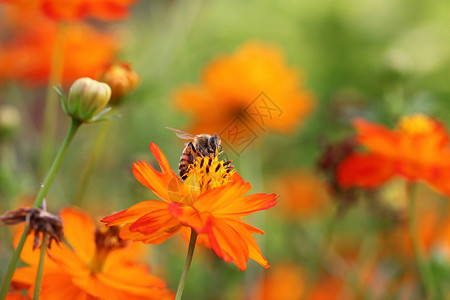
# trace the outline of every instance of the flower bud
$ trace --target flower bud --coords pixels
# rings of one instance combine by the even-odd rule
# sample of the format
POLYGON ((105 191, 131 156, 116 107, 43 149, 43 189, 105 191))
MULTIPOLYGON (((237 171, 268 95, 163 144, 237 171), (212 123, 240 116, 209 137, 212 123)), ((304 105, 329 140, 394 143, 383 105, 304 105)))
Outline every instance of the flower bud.
POLYGON ((111 89, 108 84, 104 83, 85 77, 77 80, 73 83, 69 91, 67 106, 67 112, 71 117, 80 121, 87 122, 91 121, 94 117, 104 109, 108 103, 111 97, 111 89))
POLYGON ((135 89, 139 83, 140 79, 139 75, 131 69, 130 65, 125 63, 116 64, 110 65, 99 75, 99 80, 106 83, 111 87, 112 93, 110 104, 113 105, 117 105, 121 103, 125 97, 135 89))
POLYGON ((0 105, 0 139, 7 139, 13 136, 16 132, 20 126, 21 120, 20 114, 18 110, 14 106, 5 104, 6 105, 0 105))

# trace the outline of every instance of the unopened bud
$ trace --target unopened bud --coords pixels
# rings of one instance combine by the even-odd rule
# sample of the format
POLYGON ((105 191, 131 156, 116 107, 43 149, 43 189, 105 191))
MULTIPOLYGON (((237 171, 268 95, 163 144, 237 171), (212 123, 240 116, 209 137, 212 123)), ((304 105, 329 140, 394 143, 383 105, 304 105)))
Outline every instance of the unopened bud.
POLYGON ((16 132, 20 125, 21 119, 19 112, 14 106, 4 104, 6 105, 0 105, 0 139, 6 138, 6 139, 11 137, 16 132))
POLYGON ((102 73, 99 77, 99 80, 106 83, 111 87, 112 93, 110 104, 113 105, 117 105, 121 103, 125 97, 135 89, 140 82, 140 78, 138 74, 132 70, 129 64, 122 63, 118 64, 109 65, 102 73))
POLYGON ((67 113, 73 118, 85 122, 89 122, 106 107, 111 97, 111 89, 108 84, 104 83, 85 77, 77 80, 73 83, 69 91, 67 106, 67 113))

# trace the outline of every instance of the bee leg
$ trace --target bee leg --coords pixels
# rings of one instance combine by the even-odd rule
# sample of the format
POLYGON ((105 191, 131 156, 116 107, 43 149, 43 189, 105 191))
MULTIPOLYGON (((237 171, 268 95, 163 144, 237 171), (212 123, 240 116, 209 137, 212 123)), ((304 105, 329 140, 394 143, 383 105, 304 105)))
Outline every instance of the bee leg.
POLYGON ((207 149, 199 146, 199 149, 197 149, 197 155, 203 157, 209 157, 209 155, 207 149))
POLYGON ((203 149, 203 153, 205 157, 206 156, 210 157, 210 155, 208 149, 203 149))

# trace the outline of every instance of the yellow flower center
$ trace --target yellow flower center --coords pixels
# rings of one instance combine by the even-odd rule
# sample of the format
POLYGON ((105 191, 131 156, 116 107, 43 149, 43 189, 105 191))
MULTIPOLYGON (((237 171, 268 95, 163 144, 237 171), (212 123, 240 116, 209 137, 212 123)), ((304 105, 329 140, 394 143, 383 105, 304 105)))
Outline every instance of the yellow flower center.
POLYGON ((230 161, 219 161, 218 156, 212 157, 198 157, 189 167, 185 182, 185 186, 189 187, 190 191, 196 195, 199 195, 209 190, 220 187, 228 183, 233 173, 235 172, 230 164, 230 161))
POLYGON ((413 115, 402 117, 398 122, 397 127, 403 132, 410 135, 425 134, 432 132, 434 128, 434 123, 432 119, 428 116, 421 114, 417 114, 413 115))

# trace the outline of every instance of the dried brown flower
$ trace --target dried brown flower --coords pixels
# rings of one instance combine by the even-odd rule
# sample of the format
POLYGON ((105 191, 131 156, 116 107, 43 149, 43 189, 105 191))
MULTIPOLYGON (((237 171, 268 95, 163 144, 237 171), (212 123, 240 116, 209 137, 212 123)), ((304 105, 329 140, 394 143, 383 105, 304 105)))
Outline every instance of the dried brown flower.
POLYGON ((339 201, 339 209, 341 210, 346 208, 356 202, 357 198, 357 188, 345 188, 338 183, 336 171, 341 161, 354 152, 356 148, 356 143, 355 138, 351 137, 333 143, 329 141, 324 141, 322 147, 323 151, 317 163, 318 170, 325 176, 329 186, 331 194, 339 201))
POLYGON ((42 209, 32 207, 30 208, 19 208, 15 210, 7 212, 0 216, 0 221, 5 225, 15 225, 24 222, 29 225, 28 235, 33 231, 34 235, 33 249, 39 246, 41 241, 41 236, 46 233, 49 237, 49 240, 47 248, 50 249, 53 239, 59 246, 59 242, 62 240, 63 232, 63 227, 61 218, 42 209))

